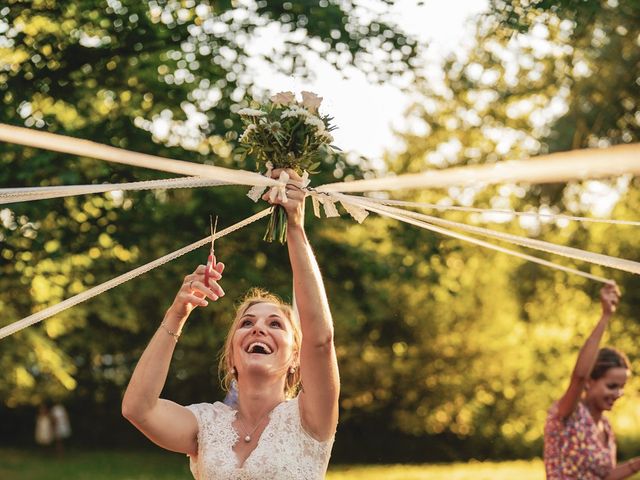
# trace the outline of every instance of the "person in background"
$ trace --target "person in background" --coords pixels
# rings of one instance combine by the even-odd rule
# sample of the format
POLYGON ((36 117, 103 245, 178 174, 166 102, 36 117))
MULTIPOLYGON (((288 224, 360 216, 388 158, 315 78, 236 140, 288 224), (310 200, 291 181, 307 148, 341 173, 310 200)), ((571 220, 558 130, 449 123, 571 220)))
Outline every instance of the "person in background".
POLYGON ((611 410, 617 400, 621 397, 630 374, 630 364, 625 354, 613 348, 598 348, 610 320, 618 305, 620 293, 616 284, 609 284, 601 289, 602 316, 581 349, 567 389, 560 399, 550 407, 544 431, 544 462, 548 480, 619 480, 629 478, 640 470, 640 456, 618 465, 616 461, 616 439, 610 424, 603 412, 611 410))
POLYGON ((64 454, 64 443, 71 435, 71 428, 68 414, 64 406, 58 403, 53 406, 50 414, 53 420, 54 434, 56 445, 56 450, 59 455, 64 454))
POLYGON ((54 429, 53 420, 50 414, 49 406, 45 403, 40 405, 36 418, 35 431, 35 443, 46 448, 54 442, 54 429))

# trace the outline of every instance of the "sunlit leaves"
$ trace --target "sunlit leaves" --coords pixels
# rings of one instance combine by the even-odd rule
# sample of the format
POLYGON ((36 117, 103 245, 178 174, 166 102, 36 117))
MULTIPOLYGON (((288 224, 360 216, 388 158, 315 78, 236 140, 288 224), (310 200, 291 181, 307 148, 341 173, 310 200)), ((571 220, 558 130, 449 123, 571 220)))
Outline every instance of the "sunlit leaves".
MULTIPOLYGON (((404 338, 417 359, 397 391, 407 392, 395 409, 397 424, 406 432, 449 433, 468 439, 491 439, 490 452, 538 453, 547 408, 565 389, 578 350, 598 317, 597 284, 498 255, 490 255, 475 247, 460 245, 458 251, 450 248, 459 243, 445 240, 438 244, 438 256, 432 251, 429 263, 432 281, 412 284, 412 288, 393 287, 403 296, 396 302, 407 307, 402 317, 416 327, 404 338)), ((454 165, 524 158, 539 152, 639 141, 638 123, 632 118, 638 115, 638 56, 630 53, 622 59, 610 49, 632 52, 639 25, 636 17, 624 15, 635 8, 616 3, 535 2, 493 2, 494 10, 478 22, 477 45, 464 57, 451 57, 444 62, 443 78, 428 75, 422 88, 423 96, 408 113, 417 119, 412 131, 402 134, 407 148, 390 163, 392 171, 415 172, 454 165)), ((607 183, 534 187, 464 188, 402 194, 406 199, 489 207, 583 212, 606 216, 609 207, 621 199, 611 214, 616 218, 637 219, 637 183, 622 179, 607 183), (598 198, 597 190, 610 193, 598 198)), ((535 227, 514 221, 489 226, 612 255, 637 259, 637 252, 629 242, 634 228, 546 221, 535 227)), ((637 279, 593 266, 592 273, 614 277, 624 288, 623 306, 610 328, 610 342, 629 352, 638 328, 632 310, 638 306, 637 279)), ((617 407, 612 418, 630 435, 634 427, 632 400, 617 407)), ((414 233, 408 227, 395 237, 394 250, 402 255, 404 246, 415 253, 414 233)), ((483 223, 483 216, 438 214, 468 222, 483 223)))

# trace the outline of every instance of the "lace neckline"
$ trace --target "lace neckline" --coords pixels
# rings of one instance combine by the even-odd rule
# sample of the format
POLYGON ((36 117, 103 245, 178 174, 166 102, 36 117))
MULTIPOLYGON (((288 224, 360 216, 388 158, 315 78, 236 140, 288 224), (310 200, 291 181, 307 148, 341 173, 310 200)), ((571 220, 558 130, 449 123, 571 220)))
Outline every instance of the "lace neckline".
POLYGON ((289 400, 285 400, 275 406, 267 416, 268 420, 267 424, 260 434, 255 446, 249 453, 242 463, 241 460, 234 448, 239 441, 241 437, 234 427, 233 424, 234 420, 237 419, 238 409, 229 409, 230 411, 228 426, 232 433, 232 440, 229 447, 232 456, 235 460, 236 469, 242 470, 245 466, 252 458, 255 452, 261 448, 263 444, 263 438, 267 437, 274 424, 273 419, 275 414, 279 411, 281 407, 287 404, 289 400))

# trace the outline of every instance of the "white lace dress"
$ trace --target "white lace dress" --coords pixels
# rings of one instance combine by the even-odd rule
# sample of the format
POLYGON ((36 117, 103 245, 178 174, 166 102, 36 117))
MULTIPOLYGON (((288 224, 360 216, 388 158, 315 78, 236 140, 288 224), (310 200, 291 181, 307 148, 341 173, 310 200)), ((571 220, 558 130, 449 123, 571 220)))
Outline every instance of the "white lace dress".
POLYGON ((309 480, 324 479, 334 439, 321 442, 314 439, 302 428, 297 398, 277 405, 270 415, 270 421, 262 433, 255 448, 240 468, 233 447, 240 438, 232 426, 237 411, 220 402, 195 404, 187 407, 194 413, 198 423, 198 455, 190 457, 191 472, 196 480, 268 480, 272 479, 285 480, 309 480))

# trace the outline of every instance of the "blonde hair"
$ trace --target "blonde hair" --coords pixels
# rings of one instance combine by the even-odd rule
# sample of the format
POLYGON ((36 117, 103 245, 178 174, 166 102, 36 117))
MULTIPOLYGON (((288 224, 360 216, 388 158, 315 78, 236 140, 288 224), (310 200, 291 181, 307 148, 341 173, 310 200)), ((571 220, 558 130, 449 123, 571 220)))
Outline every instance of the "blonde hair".
MULTIPOLYGON (((229 391, 233 380, 237 378, 233 362, 233 336, 238 327, 240 321, 248 309, 254 305, 261 303, 267 303, 275 305, 282 313, 292 328, 294 341, 294 349, 299 353, 301 348, 302 334, 298 318, 291 306, 283 301, 280 297, 265 290, 260 288, 252 288, 245 295, 241 302, 237 307, 235 317, 229 329, 220 358, 218 368, 221 385, 224 391, 229 391)), ((288 366, 287 370, 285 384, 285 396, 292 399, 298 392, 301 382, 300 368, 295 368, 294 373, 290 373, 288 366)))

